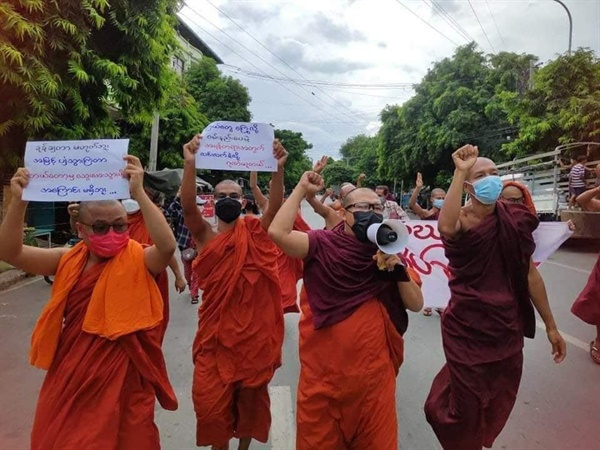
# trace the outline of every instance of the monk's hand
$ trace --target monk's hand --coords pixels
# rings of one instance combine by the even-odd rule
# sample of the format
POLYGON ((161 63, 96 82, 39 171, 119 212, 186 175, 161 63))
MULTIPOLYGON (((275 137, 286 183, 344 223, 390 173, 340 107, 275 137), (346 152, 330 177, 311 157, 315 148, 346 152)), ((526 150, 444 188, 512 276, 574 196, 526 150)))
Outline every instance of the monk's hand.
POLYGON ((331 188, 327 188, 325 192, 325 195, 329 196, 328 197, 332 196, 334 192, 331 188))
POLYGON ((328 157, 327 156, 323 156, 314 164, 313 169, 313 171, 319 174, 323 171, 322 170, 326 167, 328 161, 328 157))
POLYGON ((465 172, 472 168, 476 162, 478 157, 478 147, 468 144, 456 150, 452 155, 452 158, 455 165, 456 169, 462 172, 465 172))
POLYGON ((185 289, 187 284, 185 279, 181 277, 179 277, 175 279, 175 287, 177 292, 180 293, 184 292, 185 289))
POLYGON ((288 158, 288 153, 287 151, 279 140, 280 139, 275 139, 273 143, 273 155, 277 161, 278 168, 282 168, 285 164, 288 158))
POLYGON ((367 178, 366 174, 362 173, 361 173, 358 178, 358 179, 362 181, 366 179, 367 178))
POLYGON ((394 270, 397 265, 402 265, 401 259, 396 255, 391 255, 383 253, 381 250, 378 250, 376 254, 372 258, 377 261, 377 265, 380 271, 386 270, 390 272, 394 270))
POLYGON ((24 168, 19 168, 15 173, 12 178, 10 183, 11 189, 12 198, 18 201, 22 201, 23 189, 28 185, 29 181, 29 171, 24 168))
POLYGON ((202 134, 197 134, 187 143, 183 147, 183 157, 185 162, 195 164, 196 154, 200 146, 200 143, 202 139, 202 134))
POLYGON ((547 330, 547 336, 552 346, 552 352, 555 363, 561 363, 565 359, 566 355, 566 344, 560 333, 557 329, 547 330))
POLYGON ((419 173, 417 173, 416 183, 416 187, 417 189, 421 189, 423 186, 423 182, 422 175, 419 171, 419 173))
POLYGON ((324 186, 324 182, 322 177, 318 174, 314 172, 308 171, 303 174, 298 184, 304 191, 306 195, 311 196, 315 196, 317 192, 323 190, 324 186))
POLYGON ((576 231, 576 226, 572 220, 568 220, 567 223, 568 227, 570 231, 576 231))
POLYGON ((127 165, 125 169, 125 173, 129 181, 129 186, 131 195, 135 198, 139 198, 140 195, 144 193, 143 186, 143 181, 144 173, 143 168, 140 161, 136 156, 131 155, 127 155, 122 158, 127 161, 127 165))

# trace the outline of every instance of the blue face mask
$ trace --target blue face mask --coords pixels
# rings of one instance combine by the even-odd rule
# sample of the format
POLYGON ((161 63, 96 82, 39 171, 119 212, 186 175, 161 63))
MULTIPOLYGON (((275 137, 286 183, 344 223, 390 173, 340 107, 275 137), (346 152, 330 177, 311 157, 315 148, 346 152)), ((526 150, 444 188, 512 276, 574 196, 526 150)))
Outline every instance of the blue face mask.
POLYGON ((443 199, 434 199, 432 203, 433 207, 438 209, 441 210, 443 205, 444 201, 443 199))
POLYGON ((503 184, 501 178, 498 176, 488 176, 471 184, 474 189, 474 197, 481 203, 485 205, 492 205, 498 200, 503 188, 503 184))

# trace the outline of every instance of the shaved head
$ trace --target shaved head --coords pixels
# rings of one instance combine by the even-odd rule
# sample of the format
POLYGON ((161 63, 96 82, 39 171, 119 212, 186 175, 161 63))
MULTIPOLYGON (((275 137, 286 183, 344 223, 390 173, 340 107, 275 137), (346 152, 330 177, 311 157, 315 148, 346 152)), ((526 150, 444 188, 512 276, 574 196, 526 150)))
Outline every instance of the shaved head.
POLYGON ((241 186, 236 182, 232 180, 224 180, 216 185, 215 190, 215 194, 222 193, 220 192, 231 193, 235 192, 242 196, 243 192, 241 186))
POLYGON ((493 175, 497 175, 498 171, 494 161, 488 158, 482 157, 478 157, 477 160, 473 166, 469 171, 467 175, 467 181, 471 182, 484 176, 493 175))
POLYGON ((431 196, 429 196, 433 199, 441 199, 445 198, 446 194, 446 193, 443 189, 437 188, 436 188, 431 191, 431 196))
POLYGON ((372 203, 379 203, 379 197, 376 192, 369 188, 355 188, 347 194, 343 200, 343 207, 346 208, 350 205, 357 203, 363 202, 372 203))
POLYGON ((103 217, 107 215, 118 216, 123 215, 126 219, 126 211, 120 201, 116 200, 99 200, 97 201, 82 201, 79 205, 78 221, 82 221, 88 223, 92 223, 97 217, 101 216, 103 217))
POLYGON ((341 187, 340 188, 340 197, 343 199, 351 192, 355 190, 356 188, 353 184, 349 183, 342 183, 341 187))

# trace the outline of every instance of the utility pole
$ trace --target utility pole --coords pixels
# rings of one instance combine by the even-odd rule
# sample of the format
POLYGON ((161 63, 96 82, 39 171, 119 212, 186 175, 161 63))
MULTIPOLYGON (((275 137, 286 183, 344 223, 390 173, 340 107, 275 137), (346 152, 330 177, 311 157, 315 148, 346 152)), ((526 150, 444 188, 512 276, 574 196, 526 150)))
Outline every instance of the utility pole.
POLYGON ((560 0, 553 0, 556 2, 560 4, 564 8, 567 13, 569 21, 569 36, 568 53, 569 57, 571 55, 572 45, 572 34, 573 28, 572 17, 570 12, 566 5, 560 0))
POLYGON ((157 161, 158 144, 159 124, 160 119, 157 111, 154 113, 151 134, 150 153, 149 158, 148 171, 156 171, 157 161))

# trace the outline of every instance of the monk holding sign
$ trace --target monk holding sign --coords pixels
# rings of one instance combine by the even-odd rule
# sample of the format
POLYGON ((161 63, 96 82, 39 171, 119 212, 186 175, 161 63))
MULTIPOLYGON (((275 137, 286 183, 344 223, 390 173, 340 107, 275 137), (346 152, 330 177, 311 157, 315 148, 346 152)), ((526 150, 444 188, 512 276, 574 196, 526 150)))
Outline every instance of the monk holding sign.
POLYGON ((534 338, 536 326, 534 305, 545 324, 555 362, 560 363, 566 356, 566 345, 557 328, 549 305, 544 283, 531 258, 535 248, 532 232, 537 228, 539 221, 524 205, 498 201, 503 187, 496 165, 488 158, 478 158, 478 148, 467 144, 452 155, 456 167, 453 180, 440 213, 438 225, 449 263, 451 297, 442 319, 442 338, 447 363, 435 378, 425 405, 426 417, 445 450, 479 450, 483 447, 490 447, 505 425, 514 405, 522 374, 524 337, 534 338), (471 202, 461 208, 463 188, 471 195, 471 202))
POLYGON ((304 259, 304 288, 301 295, 300 348, 301 369, 297 403, 297 449, 359 449, 388 450, 397 448, 396 376, 403 359, 403 334, 409 324, 406 310, 419 311, 423 304, 422 291, 396 255, 383 255, 366 237, 368 225, 383 222, 383 207, 377 194, 369 189, 356 189, 345 196, 342 222, 332 230, 312 230, 307 233, 294 230, 294 221, 302 199, 321 190, 324 184, 318 174, 307 172, 276 216, 269 230, 269 235, 291 257, 304 259), (379 269, 376 260, 383 264, 384 271, 379 269))
POLYGON ((202 138, 199 134, 184 146, 184 172, 181 190, 181 198, 186 223, 196 242, 199 254, 193 265, 203 291, 202 305, 199 309, 199 326, 193 346, 194 375, 192 393, 197 422, 196 441, 198 446, 211 446, 215 449, 226 449, 231 438, 236 437, 240 439, 239 449, 248 449, 252 438, 262 442, 267 442, 271 422, 268 384, 281 363, 281 349, 283 341, 283 316, 277 263, 278 249, 265 232, 283 202, 283 169, 288 153, 276 139, 273 145, 273 153, 278 163, 278 171, 273 173, 268 205, 260 219, 252 216, 240 217, 244 204, 242 189, 236 182, 229 180, 221 181, 215 188, 217 227, 216 233, 202 217, 195 203, 196 192, 195 183, 196 172, 195 159, 202 138))
POLYGON ((72 248, 42 249, 23 245, 15 236, 15 230, 21 230, 27 203, 22 201, 23 188, 28 184, 29 172, 20 168, 11 181, 12 201, 0 229, 0 259, 30 273, 55 276, 51 298, 44 308, 33 332, 30 356, 31 364, 48 371, 40 393, 31 438, 31 449, 160 449, 159 431, 154 423, 155 398, 165 409, 176 410, 177 401, 169 381, 160 345, 163 302, 154 278, 164 271, 175 250, 175 241, 166 220, 144 192, 142 185, 143 169, 135 156, 126 156, 131 195, 138 201, 154 245, 145 248, 129 238, 126 211, 117 200, 81 202, 77 226, 81 242, 72 248))

